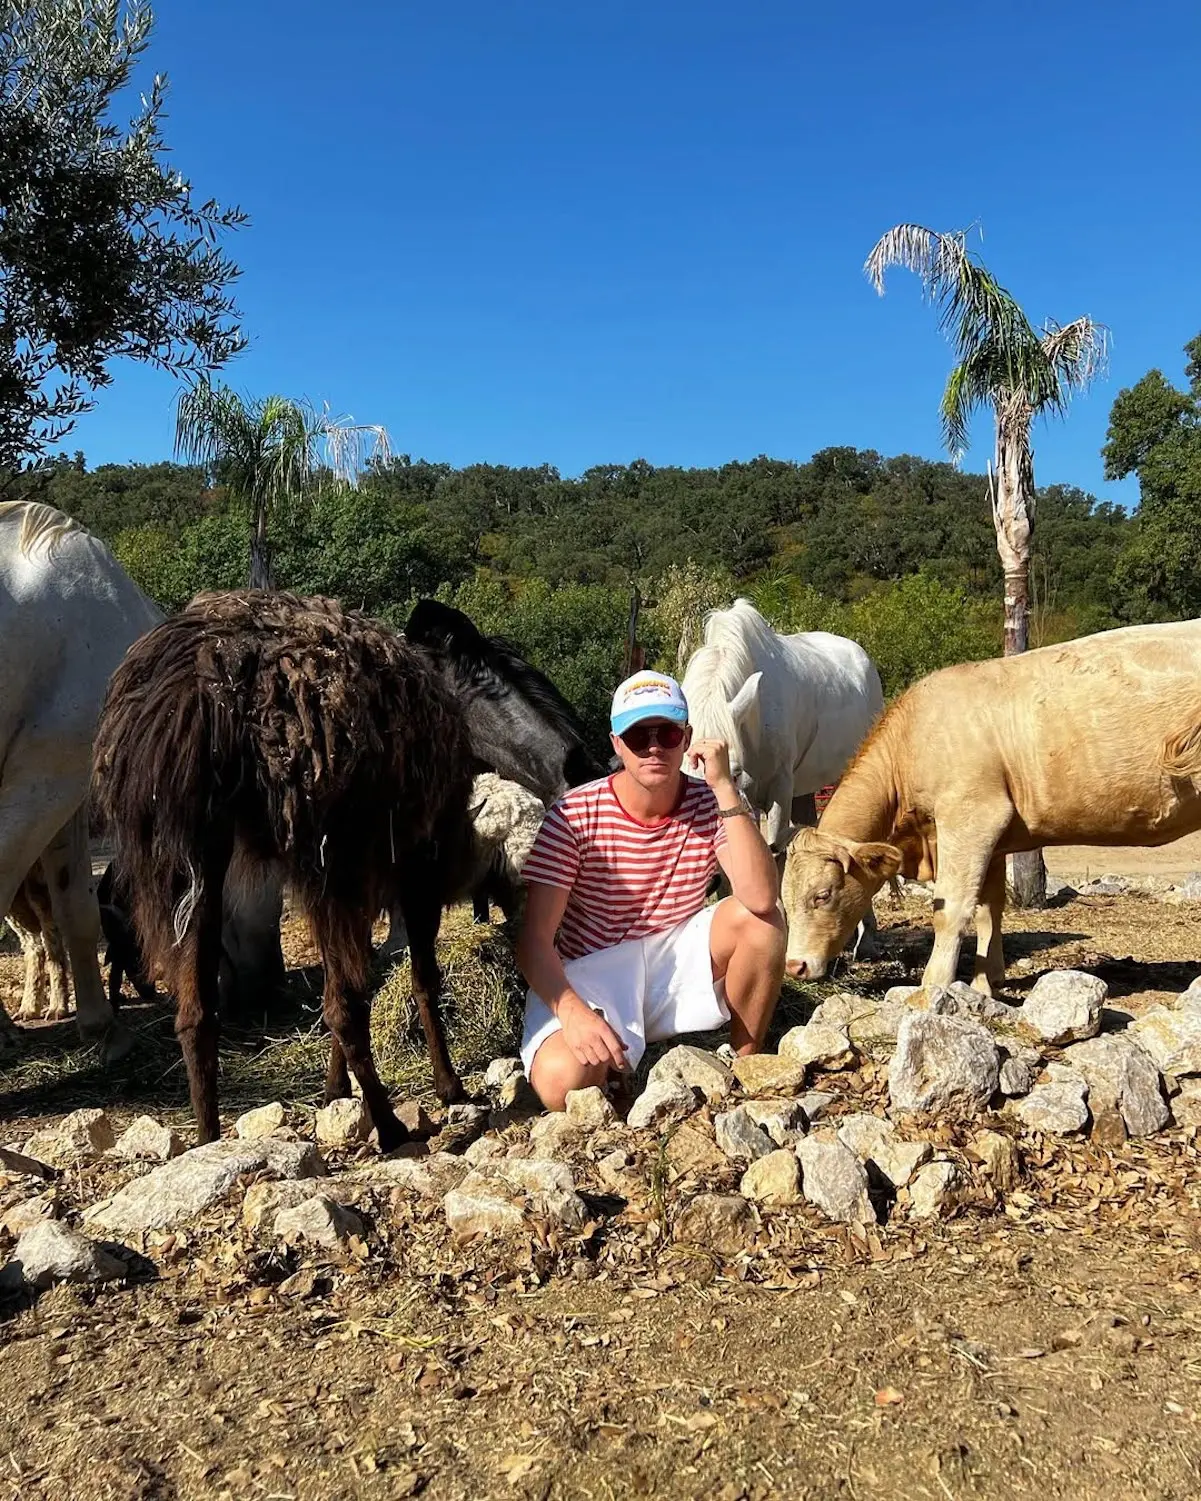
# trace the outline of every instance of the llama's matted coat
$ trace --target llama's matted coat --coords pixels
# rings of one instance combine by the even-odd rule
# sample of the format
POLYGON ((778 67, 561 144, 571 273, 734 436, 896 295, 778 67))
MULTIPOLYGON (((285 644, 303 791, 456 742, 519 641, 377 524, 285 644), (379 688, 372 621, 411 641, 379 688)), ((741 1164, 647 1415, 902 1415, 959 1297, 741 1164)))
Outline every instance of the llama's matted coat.
POLYGON ((413 949, 414 989, 430 1045, 439 1093, 454 1098, 459 1092, 436 1010, 438 979, 433 950, 442 904, 470 862, 471 754, 461 710, 423 657, 385 627, 327 600, 249 591, 202 595, 135 645, 112 679, 96 743, 95 787, 99 806, 111 823, 145 958, 177 997, 178 1021, 202 1141, 216 1136, 216 974, 219 961, 222 887, 231 864, 239 879, 267 866, 284 876, 309 919, 325 965, 325 1011, 334 1039, 326 1096, 348 1093, 347 1063, 358 1079, 385 1149, 404 1137, 371 1061, 366 1013, 373 915, 396 898, 404 909, 413 949))

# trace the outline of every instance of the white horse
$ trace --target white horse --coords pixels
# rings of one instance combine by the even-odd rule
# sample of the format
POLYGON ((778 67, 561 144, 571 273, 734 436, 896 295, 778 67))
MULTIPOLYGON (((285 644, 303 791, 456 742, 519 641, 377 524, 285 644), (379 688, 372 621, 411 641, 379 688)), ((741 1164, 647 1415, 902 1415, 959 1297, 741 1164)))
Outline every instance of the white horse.
POLYGON ((114 1050, 113 1013, 102 984, 97 954, 100 926, 88 847, 87 802, 94 731, 110 676, 132 641, 164 618, 100 541, 63 513, 37 502, 0 502, 0 915, 8 913, 27 873, 38 865, 71 963, 80 1032, 85 1040, 107 1040, 114 1050))
POLYGON ((739 597, 731 608, 706 615, 703 643, 690 658, 682 683, 695 736, 728 742, 734 777, 751 806, 766 814, 766 838, 775 853, 782 857, 797 820, 816 821, 811 798, 824 786, 836 782, 884 706, 878 671, 864 650, 853 641, 823 631, 779 636, 747 599, 739 597))

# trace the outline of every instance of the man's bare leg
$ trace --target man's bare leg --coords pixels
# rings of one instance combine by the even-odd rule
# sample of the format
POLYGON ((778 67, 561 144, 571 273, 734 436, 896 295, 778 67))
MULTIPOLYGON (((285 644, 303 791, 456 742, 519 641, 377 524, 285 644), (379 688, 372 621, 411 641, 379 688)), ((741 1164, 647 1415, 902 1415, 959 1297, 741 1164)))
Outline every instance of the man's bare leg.
POLYGON ((596 1085, 603 1088, 611 1072, 610 1066, 581 1063, 572 1052, 560 1030, 549 1036, 538 1049, 531 1066, 529 1082, 547 1109, 551 1111, 564 1111, 567 1092, 596 1085))
POLYGON ((784 973, 787 932, 783 916, 775 909, 769 917, 759 917, 731 896, 717 905, 710 932, 710 949, 714 980, 724 979, 727 1001, 731 1014, 731 1045, 740 1057, 760 1050, 779 996, 784 973))

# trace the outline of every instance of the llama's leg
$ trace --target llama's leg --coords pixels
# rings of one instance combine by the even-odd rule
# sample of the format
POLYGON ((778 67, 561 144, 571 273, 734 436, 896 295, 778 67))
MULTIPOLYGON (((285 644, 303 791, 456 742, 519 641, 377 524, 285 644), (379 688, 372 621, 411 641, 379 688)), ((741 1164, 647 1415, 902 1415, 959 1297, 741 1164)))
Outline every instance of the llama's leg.
POLYGON ((394 1114, 387 1092, 376 1071, 370 1044, 370 1011, 368 998, 371 958, 371 919, 364 908, 344 907, 326 899, 310 911, 310 925, 322 955, 324 970, 323 1011, 333 1039, 327 1085, 338 1069, 337 1054, 341 1054, 340 1075, 345 1078, 347 1065, 358 1081, 383 1152, 391 1151, 407 1139, 407 1133, 394 1114))
POLYGON ((472 897, 473 919, 476 923, 483 924, 490 922, 491 914, 489 896, 487 889, 481 889, 477 888, 472 897))
MULTIPOLYGON (((331 1043, 323 1098, 326 1105, 337 1099, 349 1097, 352 1092, 346 1058, 341 1046, 336 1037, 331 1037, 331 1043)), ((328 990, 328 978, 325 983, 328 990)))
POLYGON ((398 962, 408 950, 409 939, 402 908, 398 902, 394 902, 389 909, 389 932, 380 949, 380 953, 384 958, 398 962))
POLYGON ((934 946, 923 976, 924 986, 949 986, 955 979, 963 935, 973 922, 996 846, 1011 816, 1012 807, 974 807, 969 820, 963 820, 944 835, 944 822, 939 821, 939 865, 934 894, 934 946))
POLYGON ((73 974, 79 1032, 85 1042, 100 1041, 109 1060, 121 1057, 132 1044, 132 1035, 117 1026, 101 977, 97 952, 100 940, 100 918, 88 849, 88 815, 86 802, 51 841, 41 859, 55 921, 65 942, 73 974))
POLYGON ((25 888, 30 907, 36 917, 44 959, 45 975, 49 985, 49 1003, 46 1013, 47 1020, 62 1020, 68 1016, 70 995, 68 961, 60 930, 55 920, 50 895, 41 861, 27 880, 25 888))
POLYGON ((981 901, 976 914, 977 948, 974 968, 973 987, 987 996, 1004 987, 1005 969, 1002 944, 1002 919, 1006 889, 1006 864, 1004 855, 997 855, 989 866, 981 892, 981 901))
POLYGON ((233 846, 232 833, 219 830, 212 835, 201 866, 198 890, 190 921, 183 940, 172 953, 167 982, 177 1001, 175 1030, 180 1043, 188 1076, 192 1106, 197 1125, 197 1143, 202 1145, 219 1138, 218 1075, 219 1014, 218 999, 218 974, 222 956, 223 886, 233 846))
POLYGON ((413 992, 429 1050, 436 1094, 444 1104, 465 1099, 465 1092, 450 1059, 440 1009, 441 977, 436 958, 436 941, 442 913, 441 903, 429 891, 431 876, 424 890, 418 890, 416 882, 410 884, 402 897, 410 937, 413 992))

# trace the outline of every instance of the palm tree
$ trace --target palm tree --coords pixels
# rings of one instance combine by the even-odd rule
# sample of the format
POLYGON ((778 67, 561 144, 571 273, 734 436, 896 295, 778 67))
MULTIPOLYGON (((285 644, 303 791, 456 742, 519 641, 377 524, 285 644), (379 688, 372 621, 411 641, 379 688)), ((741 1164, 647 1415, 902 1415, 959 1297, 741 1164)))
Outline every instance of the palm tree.
MULTIPOLYGON (((1004 578, 1004 654, 1022 652, 1028 647, 1030 546, 1036 502, 1031 433, 1036 416, 1065 414, 1072 393, 1086 390, 1106 362, 1106 328, 1084 316, 1065 326, 1050 322, 1037 332, 1015 300, 968 248, 966 232, 938 233, 918 225, 900 223, 880 238, 864 265, 869 281, 882 296, 886 270, 896 265, 916 273, 929 300, 938 307, 941 325, 957 355, 940 404, 944 439, 955 464, 967 449, 970 418, 982 407, 992 408, 995 424, 995 458, 989 470, 989 499, 1004 578)), ((1030 857, 1014 857, 1014 885, 1020 905, 1036 905, 1045 891, 1045 872, 1038 852, 1030 857)))
POLYGON ((249 585, 254 588, 275 588, 268 529, 276 507, 296 501, 315 484, 326 480, 354 486, 367 461, 389 458, 388 436, 383 426, 355 424, 348 418, 331 418, 326 407, 319 412, 310 403, 277 396, 251 399, 201 378, 182 393, 177 406, 175 449, 182 461, 200 465, 250 507, 251 520, 249 585))

